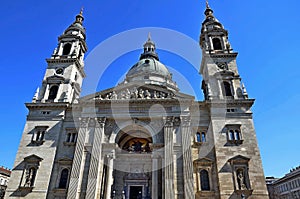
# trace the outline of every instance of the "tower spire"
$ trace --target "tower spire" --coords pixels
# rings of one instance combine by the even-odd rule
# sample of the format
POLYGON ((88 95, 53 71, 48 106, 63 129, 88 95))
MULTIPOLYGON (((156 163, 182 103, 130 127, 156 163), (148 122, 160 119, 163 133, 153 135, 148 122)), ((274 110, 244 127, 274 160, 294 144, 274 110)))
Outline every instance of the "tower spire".
POLYGON ((209 1, 207 0, 206 1, 206 8, 210 8, 209 5, 209 1))
POLYGON ((83 6, 80 10, 79 14, 76 16, 76 20, 75 23, 78 23, 82 25, 83 20, 84 22, 83 12, 84 8, 83 6))

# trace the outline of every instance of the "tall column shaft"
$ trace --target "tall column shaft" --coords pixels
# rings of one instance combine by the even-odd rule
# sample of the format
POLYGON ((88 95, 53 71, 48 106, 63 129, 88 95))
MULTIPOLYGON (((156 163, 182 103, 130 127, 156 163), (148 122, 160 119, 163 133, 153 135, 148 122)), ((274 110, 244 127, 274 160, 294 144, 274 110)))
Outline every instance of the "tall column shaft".
POLYGON ((158 158, 156 154, 153 154, 152 159, 152 192, 151 190, 152 194, 150 195, 152 195, 152 199, 158 199, 158 158))
POLYGON ((82 166, 82 162, 84 155, 84 144, 87 130, 89 118, 80 118, 80 128, 78 134, 77 140, 74 157, 73 161, 71 174, 70 181, 68 189, 67 199, 75 199, 77 194, 77 190, 79 182, 80 172, 82 166))
POLYGON ((174 174, 173 155, 173 117, 167 117, 166 119, 166 123, 164 129, 164 139, 165 145, 164 144, 165 151, 164 149, 165 162, 164 166, 165 174, 164 172, 165 180, 165 185, 164 190, 165 194, 165 199, 169 199, 174 198, 174 174))
POLYGON ((185 199, 191 199, 195 198, 193 184, 193 169, 192 158, 190 142, 191 142, 191 137, 190 118, 188 117, 182 117, 181 120, 181 128, 182 140, 183 160, 183 165, 184 185, 184 193, 185 199))
POLYGON ((104 132, 105 118, 98 118, 97 121, 96 127, 94 133, 94 138, 93 142, 92 149, 91 161, 89 171, 87 188, 86 199, 97 199, 97 195, 99 195, 96 190, 99 190, 99 183, 96 182, 100 181, 97 179, 100 178, 101 169, 102 163, 101 165, 102 147, 102 139, 104 132))
POLYGON ((107 173, 106 190, 106 195, 105 199, 111 199, 112 190, 113 180, 113 168, 114 154, 110 154, 109 156, 108 154, 108 162, 107 173))

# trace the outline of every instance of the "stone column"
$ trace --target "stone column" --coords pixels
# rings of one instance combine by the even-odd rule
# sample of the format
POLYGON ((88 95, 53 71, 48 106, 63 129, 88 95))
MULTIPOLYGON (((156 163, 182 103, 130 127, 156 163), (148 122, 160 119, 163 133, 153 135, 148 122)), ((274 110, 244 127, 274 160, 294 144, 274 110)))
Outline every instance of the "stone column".
POLYGON ((113 180, 113 167, 114 155, 115 157, 114 150, 112 153, 107 155, 108 164, 107 167, 107 173, 106 190, 106 195, 105 199, 111 199, 112 190, 113 180))
POLYGON ((164 137, 164 163, 164 173, 165 179, 164 193, 165 199, 173 199, 174 197, 174 175, 173 156, 173 117, 167 117, 165 118, 164 137))
POLYGON ((86 134, 88 127, 89 118, 80 118, 80 128, 78 133, 75 151, 72 165, 72 169, 71 174, 70 181, 68 189, 67 199, 75 199, 77 195, 77 190, 79 183, 80 172, 82 165, 83 156, 84 150, 84 145, 86 134))
POLYGON ((184 193, 185 199, 190 199, 195 198, 194 194, 193 181, 193 166, 192 162, 191 143, 191 134, 190 121, 190 117, 182 117, 181 120, 181 128, 182 140, 183 160, 183 166, 184 186, 184 193))
POLYGON ((106 118, 97 118, 97 122, 95 127, 93 144, 92 147, 91 161, 89 171, 87 188, 86 199, 96 199, 98 194, 97 192, 99 185, 99 173, 101 173, 101 169, 102 163, 101 165, 102 149, 102 138, 104 133, 105 119, 106 118))
POLYGON ((159 170, 158 165, 158 160, 159 156, 153 152, 152 159, 152 189, 151 193, 152 199, 158 199, 158 168, 159 170))

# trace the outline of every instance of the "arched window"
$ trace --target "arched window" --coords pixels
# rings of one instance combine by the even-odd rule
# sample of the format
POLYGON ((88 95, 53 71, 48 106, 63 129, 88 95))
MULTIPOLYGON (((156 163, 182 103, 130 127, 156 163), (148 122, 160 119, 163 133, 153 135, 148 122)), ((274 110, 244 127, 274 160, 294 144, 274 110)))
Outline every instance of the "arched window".
POLYGON ((213 44, 214 50, 222 50, 222 47, 221 42, 219 38, 213 38, 212 42, 213 40, 213 44))
POLYGON ((241 140, 240 132, 237 130, 235 132, 235 140, 241 140))
POLYGON ((69 172, 69 170, 65 168, 65 170, 64 168, 61 172, 59 184, 59 188, 64 189, 66 189, 68 180, 69 172))
POLYGON ((204 170, 201 170, 200 174, 201 188, 202 191, 208 191, 210 190, 209 177, 208 171, 204 170))
POLYGON ((196 140, 197 142, 201 142, 201 135, 198 131, 196 135, 196 140))
POLYGON ((69 55, 71 50, 72 45, 69 43, 68 43, 64 45, 63 50, 63 54, 61 55, 69 55))
POLYGON ((54 100, 56 98, 58 91, 59 86, 55 85, 50 88, 48 100, 54 100))
POLYGON ((234 133, 233 129, 232 131, 231 129, 229 132, 229 140, 235 140, 234 133))
POLYGON ((230 83, 226 82, 223 82, 224 89, 225 93, 225 96, 232 96, 231 87, 230 83))
POLYGON ((201 134, 201 138, 202 142, 206 142, 206 135, 203 131, 201 134))

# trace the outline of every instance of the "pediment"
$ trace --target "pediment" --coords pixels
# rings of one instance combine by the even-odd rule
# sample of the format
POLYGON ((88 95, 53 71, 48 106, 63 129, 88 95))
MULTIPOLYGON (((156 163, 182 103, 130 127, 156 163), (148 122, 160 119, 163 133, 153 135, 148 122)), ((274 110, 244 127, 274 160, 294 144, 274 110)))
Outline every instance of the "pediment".
POLYGON ((32 155, 25 157, 24 160, 26 162, 39 162, 43 160, 43 159, 36 155, 32 154, 32 155))
POLYGON ((69 157, 65 157, 58 160, 59 165, 60 164, 64 164, 67 165, 72 164, 72 159, 68 158, 69 157))
POLYGON ((139 86, 141 85, 130 84, 132 85, 120 85, 116 87, 101 91, 94 94, 83 97, 78 101, 82 102, 95 101, 119 100, 154 100, 175 99, 187 99, 194 100, 194 97, 192 96, 175 91, 167 89, 167 88, 155 85, 145 85, 139 86))
POLYGON ((229 158, 229 162, 233 164, 242 163, 244 164, 249 162, 250 158, 240 155, 238 155, 234 157, 230 159, 229 158))
POLYGON ((62 76, 55 75, 51 76, 46 79, 47 83, 63 83, 65 80, 66 79, 62 76))
POLYGON ((193 161, 194 165, 209 166, 213 164, 213 160, 212 160, 208 158, 200 158, 193 161))

